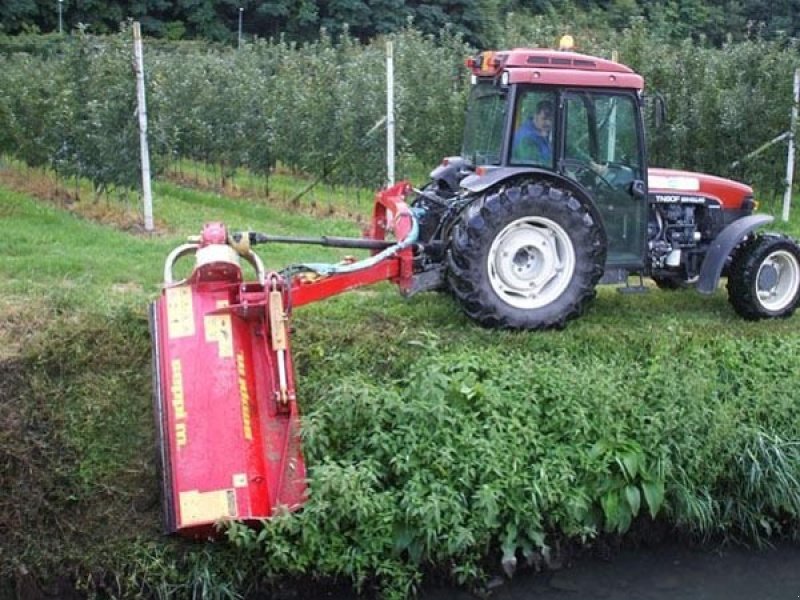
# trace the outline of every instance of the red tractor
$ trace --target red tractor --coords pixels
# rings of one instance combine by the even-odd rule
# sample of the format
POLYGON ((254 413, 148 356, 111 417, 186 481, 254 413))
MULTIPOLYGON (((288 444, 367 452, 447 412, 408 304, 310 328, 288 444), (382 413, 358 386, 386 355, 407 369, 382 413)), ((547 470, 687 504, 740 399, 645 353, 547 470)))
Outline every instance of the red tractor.
POLYGON ((704 295, 714 292, 722 275, 727 275, 730 302, 739 315, 749 319, 790 316, 800 301, 800 247, 782 235, 752 233, 772 217, 752 214, 756 206, 751 188, 737 182, 698 173, 648 168, 643 119, 643 79, 626 66, 596 57, 561 51, 519 49, 503 52, 485 52, 466 61, 473 75, 461 156, 445 159, 413 205, 419 212, 421 246, 426 249, 419 261, 420 278, 430 287, 447 284, 467 314, 484 325, 526 329, 557 328, 584 312, 599 283, 627 283, 629 275, 650 276, 661 289, 693 285, 704 295))
POLYGON ((800 246, 783 235, 753 233, 772 217, 752 214, 756 206, 750 186, 711 176, 647 167, 641 77, 619 63, 571 52, 518 49, 504 52, 485 52, 467 61, 473 78, 461 155, 445 159, 422 190, 414 193, 404 182, 378 193, 371 226, 363 238, 293 238, 257 233, 230 233, 220 224, 206 225, 200 238, 175 250, 166 260, 164 295, 152 305, 156 410, 163 471, 167 530, 206 537, 218 519, 258 520, 301 505, 305 496, 305 467, 299 445, 299 426, 288 324, 292 309, 356 287, 386 280, 396 282, 405 296, 431 289, 450 289, 467 315, 486 326, 525 329, 558 328, 585 311, 599 283, 627 283, 631 275, 651 277, 662 289, 693 285, 702 293, 712 293, 726 274, 732 307, 746 319, 789 317, 800 302, 800 246), (261 243, 310 243, 371 250, 370 258, 337 264, 300 264, 270 273, 250 247, 261 243), (185 254, 196 254, 196 266, 188 278, 174 282, 173 263, 185 254), (256 281, 244 281, 239 258, 245 258, 255 267, 256 281))

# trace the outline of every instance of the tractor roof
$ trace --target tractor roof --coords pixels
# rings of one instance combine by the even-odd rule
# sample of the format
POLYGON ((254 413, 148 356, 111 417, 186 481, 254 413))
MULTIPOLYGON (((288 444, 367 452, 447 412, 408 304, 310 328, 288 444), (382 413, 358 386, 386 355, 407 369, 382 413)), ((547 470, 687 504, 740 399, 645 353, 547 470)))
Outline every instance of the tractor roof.
POLYGON ((542 49, 517 48, 509 51, 487 51, 466 59, 466 66, 478 77, 497 77, 507 72, 507 83, 532 83, 546 85, 562 85, 586 87, 609 87, 642 90, 644 86, 643 78, 628 67, 614 61, 573 52, 542 49))

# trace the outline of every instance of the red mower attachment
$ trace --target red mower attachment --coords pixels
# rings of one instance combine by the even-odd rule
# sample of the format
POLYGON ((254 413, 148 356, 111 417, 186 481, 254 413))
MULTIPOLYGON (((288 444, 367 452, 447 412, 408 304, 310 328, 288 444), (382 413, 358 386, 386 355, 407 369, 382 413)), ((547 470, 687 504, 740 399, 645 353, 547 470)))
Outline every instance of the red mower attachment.
POLYGON ((154 398, 163 487, 165 531, 198 538, 214 536, 219 521, 238 520, 255 524, 282 511, 298 510, 306 498, 306 469, 300 445, 300 424, 291 354, 289 322, 292 308, 377 281, 392 280, 404 291, 410 286, 417 224, 404 199, 411 189, 405 182, 378 193, 372 225, 365 238, 289 238, 250 232, 229 235, 221 223, 206 224, 199 239, 177 247, 165 262, 163 294, 150 308, 154 371, 154 398), (338 264, 293 265, 280 272, 268 272, 250 246, 265 243, 309 243, 348 248, 370 248, 372 256, 361 261, 338 264), (195 255, 195 266, 188 278, 176 281, 172 271, 177 261, 187 255, 195 255), (245 258, 255 269, 256 281, 244 281, 239 259, 245 258), (386 240, 388 232, 394 234, 395 241, 386 240))

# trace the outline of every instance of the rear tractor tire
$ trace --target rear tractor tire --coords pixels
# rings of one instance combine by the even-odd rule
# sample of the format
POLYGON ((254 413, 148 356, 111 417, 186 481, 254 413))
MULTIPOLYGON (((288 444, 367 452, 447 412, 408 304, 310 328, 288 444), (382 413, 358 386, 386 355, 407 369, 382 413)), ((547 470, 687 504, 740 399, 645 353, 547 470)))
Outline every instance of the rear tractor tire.
POLYGON ((477 198, 462 214, 453 229, 447 258, 448 284, 465 313, 482 325, 491 327, 537 330, 561 328, 570 320, 583 314, 595 294, 595 287, 602 276, 606 257, 606 237, 601 223, 588 202, 557 186, 545 183, 527 183, 477 198))
POLYGON ((785 318, 792 315, 800 303, 800 245, 784 235, 766 234, 754 236, 738 248, 729 267, 727 288, 731 305, 738 314, 748 320, 756 320, 768 318, 785 318))

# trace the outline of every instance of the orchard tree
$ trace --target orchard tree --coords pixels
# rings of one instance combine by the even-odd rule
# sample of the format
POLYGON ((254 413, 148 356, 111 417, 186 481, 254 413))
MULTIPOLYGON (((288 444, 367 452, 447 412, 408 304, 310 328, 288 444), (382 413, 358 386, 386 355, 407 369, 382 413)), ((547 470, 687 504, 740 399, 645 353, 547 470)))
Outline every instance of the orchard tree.
POLYGON ((0 32, 6 32, 15 33, 22 30, 23 28, 32 26, 36 24, 39 16, 38 6, 34 0, 4 0, 0 5, 0 32))

